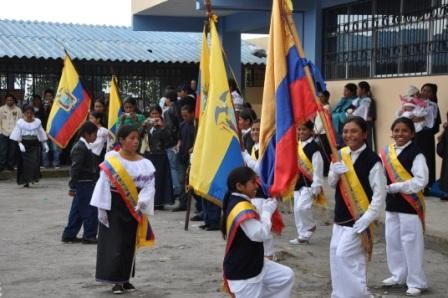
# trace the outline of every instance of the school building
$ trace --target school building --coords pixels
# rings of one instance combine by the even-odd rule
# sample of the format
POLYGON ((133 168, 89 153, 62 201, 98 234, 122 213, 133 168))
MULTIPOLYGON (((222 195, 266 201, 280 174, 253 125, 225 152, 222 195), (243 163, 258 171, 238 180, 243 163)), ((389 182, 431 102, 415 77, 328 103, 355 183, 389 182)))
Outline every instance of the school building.
MULTIPOLYGON (((448 0, 293 0, 295 21, 307 58, 319 66, 327 81, 327 87, 331 94, 331 103, 334 104, 341 98, 344 84, 365 80, 370 83, 377 105, 377 147, 381 148, 390 142, 390 125, 399 106, 399 95, 403 93, 410 84, 419 88, 427 82, 438 84, 439 107, 444 121, 448 110, 448 30, 448 0)), ((242 33, 268 33, 272 0, 211 0, 212 11, 219 16, 218 29, 221 33, 224 48, 240 82, 245 80, 241 76, 241 49, 240 45, 242 33)), ((202 0, 132 0, 133 30, 161 31, 201 32, 205 18, 205 6, 202 0)), ((245 97, 255 104, 261 104, 261 89, 255 85, 254 88, 245 88, 245 97)), ((263 74, 257 73, 252 75, 262 80, 263 74)))

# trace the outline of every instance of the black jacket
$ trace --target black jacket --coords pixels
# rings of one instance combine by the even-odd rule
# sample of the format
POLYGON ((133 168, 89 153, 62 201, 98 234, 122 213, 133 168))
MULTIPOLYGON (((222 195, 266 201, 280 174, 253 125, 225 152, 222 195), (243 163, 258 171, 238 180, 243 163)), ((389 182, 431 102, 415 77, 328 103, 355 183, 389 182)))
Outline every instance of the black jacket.
POLYGON ((79 140, 75 144, 72 149, 70 155, 71 160, 70 177, 69 186, 71 190, 75 190, 78 182, 83 181, 90 181, 94 182, 97 181, 99 176, 98 157, 89 150, 86 145, 83 141, 79 140))

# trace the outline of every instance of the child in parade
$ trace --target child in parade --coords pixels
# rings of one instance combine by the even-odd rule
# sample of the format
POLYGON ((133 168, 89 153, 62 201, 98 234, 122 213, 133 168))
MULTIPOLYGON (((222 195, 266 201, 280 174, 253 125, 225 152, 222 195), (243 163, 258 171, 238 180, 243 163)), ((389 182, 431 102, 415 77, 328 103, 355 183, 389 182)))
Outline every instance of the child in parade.
MULTIPOLYGON (((259 142, 260 124, 260 120, 256 119, 252 125, 250 133, 254 143, 250 155, 246 150, 242 152, 243 158, 247 166, 257 173, 260 170, 258 169, 259 165, 258 161, 259 155, 259 142)), ((269 259, 273 260, 275 255, 274 242, 274 236, 271 230, 269 237, 263 241, 264 251, 264 256, 269 259)), ((251 203, 255 206, 258 213, 262 213, 262 208, 264 203, 268 197, 263 191, 261 187, 258 187, 257 192, 254 198, 251 198, 251 203)))
POLYGON ((323 160, 320 151, 319 145, 314 141, 313 134, 314 124, 310 120, 305 123, 297 126, 297 132, 299 140, 298 149, 298 162, 299 172, 293 196, 294 198, 294 215, 297 232, 298 237, 288 241, 294 245, 308 243, 316 228, 316 224, 312 212, 313 201, 318 197, 323 198, 321 195, 323 182, 323 160))
POLYGON ((342 136, 346 146, 340 149, 342 161, 331 163, 328 179, 330 186, 336 188, 335 199, 335 214, 330 249, 330 262, 332 285, 332 298, 345 298, 349 297, 366 298, 370 296, 367 286, 366 277, 366 257, 363 245, 367 245, 371 253, 373 230, 369 227, 380 214, 386 195, 386 179, 380 157, 365 145, 367 135, 367 124, 365 120, 356 116, 348 119, 342 127, 342 136), (346 176, 350 189, 345 189, 341 179, 341 174, 346 176), (368 243, 362 241, 362 236, 368 235, 368 239, 364 238, 368 243), (352 198, 346 195, 349 190, 353 194, 352 198), (355 219, 356 214, 361 216, 355 219), (357 213, 353 208, 357 208, 357 213))
POLYGON ((421 151, 413 141, 416 132, 412 120, 406 117, 396 118, 391 127, 392 137, 395 142, 382 150, 381 156, 387 175, 387 188, 385 230, 387 262, 391 276, 382 282, 384 286, 402 285, 406 283, 408 288, 406 294, 410 296, 419 296, 427 287, 426 277, 423 269, 424 259, 424 240, 423 236, 425 212, 425 205, 423 191, 428 181, 428 169, 425 158, 421 151))
POLYGON ((154 177, 155 169, 151 162, 138 154, 139 138, 139 132, 136 127, 124 125, 117 131, 117 138, 120 145, 120 151, 111 151, 106 154, 105 160, 100 166, 100 177, 95 187, 90 204, 98 208, 99 229, 96 271, 96 281, 114 284, 112 291, 116 294, 121 294, 127 291, 132 291, 136 289, 129 281, 134 274, 135 268, 135 255, 136 247, 153 246, 154 236, 148 220, 147 215, 154 215, 154 200, 155 188, 154 177))
POLYGON ((44 130, 40 119, 35 118, 34 113, 34 107, 31 105, 26 105, 23 110, 23 118, 19 119, 16 124, 9 137, 12 140, 18 142, 20 153, 18 160, 17 179, 17 184, 22 185, 25 187, 29 187, 29 183, 38 182, 41 177, 40 167, 41 149, 42 147, 44 152, 48 152, 49 148, 47 142, 47 136, 44 130))
POLYGON ((98 127, 90 122, 85 122, 81 127, 79 133, 80 137, 77 143, 73 147, 70 154, 71 162, 69 188, 70 186, 69 194, 73 199, 68 219, 68 223, 63 232, 62 238, 62 242, 69 243, 82 242, 86 244, 95 244, 98 228, 97 209, 89 204, 99 174, 98 163, 98 158, 93 153, 90 148, 91 144, 96 140, 98 127), (82 225, 84 232, 82 240, 76 237, 82 225))
POLYGON ((92 111, 89 116, 89 121, 95 124, 98 128, 97 137, 94 143, 91 144, 91 149, 93 153, 99 157, 99 162, 103 162, 105 154, 107 150, 108 144, 112 144, 113 140, 113 136, 109 130, 103 126, 103 121, 104 117, 103 113, 92 111))
POLYGON ((288 267, 264 258, 263 241, 270 237, 271 225, 271 216, 277 208, 277 199, 266 199, 259 214, 250 200, 255 197, 258 188, 257 177, 254 171, 248 167, 240 167, 233 170, 229 175, 227 181, 228 191, 223 202, 223 217, 221 229, 223 235, 227 240, 226 250, 223 264, 225 284, 230 292, 237 298, 270 297, 284 298, 289 297, 294 283, 294 272, 288 267))

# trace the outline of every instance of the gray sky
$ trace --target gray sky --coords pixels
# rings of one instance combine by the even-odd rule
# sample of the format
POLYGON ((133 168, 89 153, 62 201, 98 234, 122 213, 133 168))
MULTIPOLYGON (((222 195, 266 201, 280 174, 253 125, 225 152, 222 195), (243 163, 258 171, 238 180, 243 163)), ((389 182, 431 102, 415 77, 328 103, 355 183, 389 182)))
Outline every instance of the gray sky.
POLYGON ((0 19, 30 20, 67 23, 89 24, 102 25, 108 25, 131 26, 131 0, 35 0, 0 0, 0 19))

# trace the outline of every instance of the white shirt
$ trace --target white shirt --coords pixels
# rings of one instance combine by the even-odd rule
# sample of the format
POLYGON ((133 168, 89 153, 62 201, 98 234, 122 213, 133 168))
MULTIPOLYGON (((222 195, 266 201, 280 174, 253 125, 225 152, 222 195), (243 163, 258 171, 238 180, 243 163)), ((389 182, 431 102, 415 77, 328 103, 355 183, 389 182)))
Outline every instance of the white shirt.
POLYGON ((19 119, 16 124, 10 135, 10 139, 19 142, 21 142, 24 136, 36 136, 39 141, 42 142, 47 141, 47 135, 43 128, 42 127, 41 120, 36 118, 31 122, 28 122, 23 119, 19 119))
MULTIPOLYGON (((367 210, 362 217, 366 218, 371 222, 377 218, 380 214, 384 207, 385 199, 387 194, 386 189, 387 182, 384 169, 380 161, 372 167, 368 177, 370 186, 373 192, 371 201, 367 210)), ((330 170, 328 176, 329 185, 336 189, 340 176, 332 171, 330 166, 330 170)), ((358 149, 350 152, 351 159, 353 163, 355 163, 360 154, 367 148, 366 144, 364 144, 358 149)))
MULTIPOLYGON (((311 191, 313 195, 315 195, 319 194, 323 185, 323 160, 320 152, 316 151, 312 156, 312 160, 311 160, 313 168, 313 178, 312 176, 313 181, 309 188, 311 188, 311 191)), ((299 145, 303 148, 314 140, 313 137, 311 137, 305 141, 299 141, 299 145)))
POLYGON ((97 137, 94 143, 90 144, 92 152, 99 157, 104 147, 107 143, 108 142, 109 132, 106 128, 100 126, 97 132, 97 137))
MULTIPOLYGON (((154 215, 154 209, 155 179, 154 177, 155 169, 152 163, 147 159, 143 159, 135 161, 131 161, 124 159, 117 151, 109 151, 105 157, 106 159, 112 156, 116 156, 133 179, 136 186, 141 189, 138 195, 138 201, 144 202, 147 207, 142 212, 149 215, 154 215)), ((111 182, 104 171, 100 171, 100 177, 96 184, 90 203, 90 205, 94 206, 100 209, 107 210, 111 210, 111 182)))
MULTIPOLYGON (((321 118, 318 113, 315 118, 314 125, 314 131, 316 135, 319 134, 324 134, 326 133, 324 129, 323 123, 321 118)), ((326 104, 328 105, 323 105, 324 110, 323 113, 328 113, 329 115, 329 119, 331 119, 331 112, 330 105, 326 104)))
MULTIPOLYGON (((394 187, 400 192, 407 194, 413 194, 418 192, 424 189, 428 182, 428 169, 427 165, 426 160, 423 154, 419 153, 416 156, 413 161, 411 171, 413 178, 403 182, 399 182, 393 183, 394 187)), ((412 143, 412 141, 410 141, 404 145, 400 147, 401 146, 394 145, 398 157, 402 151, 412 143)))
POLYGON ((361 98, 359 97, 353 101, 353 104, 358 107, 353 111, 352 115, 361 117, 365 120, 367 121, 368 114, 371 103, 371 98, 367 97, 363 97, 361 98))
POLYGON ((0 107, 0 134, 7 136, 9 136, 11 133, 15 126, 17 121, 21 118, 22 118, 22 114, 21 110, 18 106, 14 105, 11 107, 5 104, 1 106, 0 107))

